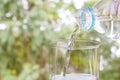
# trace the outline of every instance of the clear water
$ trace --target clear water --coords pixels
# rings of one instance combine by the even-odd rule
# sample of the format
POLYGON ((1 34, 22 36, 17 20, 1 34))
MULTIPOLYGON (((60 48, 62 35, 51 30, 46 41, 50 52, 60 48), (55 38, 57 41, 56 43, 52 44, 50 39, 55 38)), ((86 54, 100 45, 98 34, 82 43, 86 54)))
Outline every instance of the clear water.
POLYGON ((55 75, 54 78, 53 76, 51 80, 97 80, 96 77, 90 74, 66 74, 66 76, 64 76, 64 77, 60 75, 55 75))
MULTIPOLYGON (((74 45, 74 41, 78 38, 77 37, 81 30, 79 28, 81 27, 78 26, 77 28, 76 26, 73 32, 70 37, 70 39, 68 43, 68 47, 72 47, 74 45)), ((63 72, 62 76, 65 76, 66 74, 67 69, 68 69, 70 58, 71 51, 69 50, 67 50, 66 55, 66 57, 63 71, 62 74, 63 72)))
MULTIPOLYGON (((101 17, 98 19, 105 22, 103 24, 105 25, 99 25, 104 27, 96 28, 94 29, 99 32, 100 32, 106 36, 112 38, 114 37, 114 39, 119 39, 120 38, 120 34, 118 30, 117 33, 114 33, 115 29, 114 31, 114 21, 111 19, 114 17, 105 17, 105 15, 102 19, 101 17), (108 21, 107 24, 106 23, 106 21, 108 21), (107 27, 106 29, 105 24, 107 27), (109 22, 109 25, 106 25, 108 24, 109 22)), ((79 21, 78 19, 78 27, 75 27, 74 31, 73 29, 73 32, 70 37, 70 41, 68 43, 68 47, 72 47, 74 45, 74 41, 76 40, 78 35, 81 31, 82 30, 81 27, 82 29, 81 25, 82 26, 80 22, 79 21)), ((68 68, 69 64, 70 57, 71 51, 69 50, 67 50, 66 55, 66 57, 63 71, 62 72, 62 76, 66 76, 66 72, 68 68)), ((86 31, 88 27, 89 29, 89 25, 90 19, 87 19, 87 17, 86 18, 86 20, 89 20, 85 22, 88 23, 84 26, 86 29, 86 31)), ((87 15, 85 16, 89 16, 89 14, 87 15)), ((120 21, 120 20, 116 20, 119 21, 120 21)))

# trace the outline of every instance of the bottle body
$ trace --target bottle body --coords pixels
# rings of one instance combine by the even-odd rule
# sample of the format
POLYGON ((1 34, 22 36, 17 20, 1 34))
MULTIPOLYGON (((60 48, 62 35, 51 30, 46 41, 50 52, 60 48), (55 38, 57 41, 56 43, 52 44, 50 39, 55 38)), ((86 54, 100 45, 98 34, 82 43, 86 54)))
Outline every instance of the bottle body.
POLYGON ((95 30, 100 33, 110 38, 117 39, 119 39, 120 37, 120 19, 112 15, 108 16, 102 16, 102 18, 96 17, 95 25, 94 26, 94 30, 95 30), (97 20, 97 18, 98 18, 98 19, 97 20))

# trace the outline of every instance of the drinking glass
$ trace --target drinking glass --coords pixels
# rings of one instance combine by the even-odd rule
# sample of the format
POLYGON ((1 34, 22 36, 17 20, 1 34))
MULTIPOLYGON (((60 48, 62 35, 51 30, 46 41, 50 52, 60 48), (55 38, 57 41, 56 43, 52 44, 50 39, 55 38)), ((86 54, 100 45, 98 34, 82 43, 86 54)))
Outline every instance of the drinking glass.
POLYGON ((73 41, 73 43, 74 44, 70 45, 69 46, 70 42, 69 40, 58 40, 60 41, 56 41, 51 45, 54 47, 52 47, 49 60, 50 62, 49 69, 50 67, 50 80, 98 80, 99 76, 99 55, 98 51, 99 53, 100 42, 92 40, 77 40, 73 41))

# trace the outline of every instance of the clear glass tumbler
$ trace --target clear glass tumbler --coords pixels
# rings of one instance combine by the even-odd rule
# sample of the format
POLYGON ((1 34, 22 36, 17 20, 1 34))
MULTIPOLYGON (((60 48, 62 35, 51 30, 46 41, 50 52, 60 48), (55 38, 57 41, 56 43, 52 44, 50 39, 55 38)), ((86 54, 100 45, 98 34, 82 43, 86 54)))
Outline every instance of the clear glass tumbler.
POLYGON ((100 42, 88 40, 75 40, 73 45, 72 46, 68 46, 69 42, 70 41, 65 41, 59 40, 61 41, 56 41, 53 45, 50 55, 50 66, 49 64, 50 70, 50 80, 98 80, 99 76, 99 55, 98 51, 99 51, 100 42))

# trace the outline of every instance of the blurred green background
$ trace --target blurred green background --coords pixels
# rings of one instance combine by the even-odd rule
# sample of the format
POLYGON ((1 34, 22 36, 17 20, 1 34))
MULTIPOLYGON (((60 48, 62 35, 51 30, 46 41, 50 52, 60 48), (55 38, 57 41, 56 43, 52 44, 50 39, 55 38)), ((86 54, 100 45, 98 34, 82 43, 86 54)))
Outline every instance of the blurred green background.
MULTIPOLYGON (((97 0, 81 1, 83 0, 0 0, 0 80, 48 80, 49 68, 49 59, 48 61, 51 46, 50 42, 59 38, 60 39, 68 39, 73 29, 78 24, 75 24, 74 16, 78 10, 77 9, 78 7, 87 6, 92 6, 97 0), (78 1, 80 2, 79 6, 77 3, 79 3, 74 1, 78 1), (84 5, 83 2, 84 1, 84 5)), ((100 52, 101 56, 100 57, 101 61, 100 72, 100 80, 120 80, 120 50, 120 44, 109 39, 99 34, 93 30, 89 32, 84 32, 79 35, 80 40, 81 39, 92 39, 96 40, 101 41, 101 47, 100 52)))

